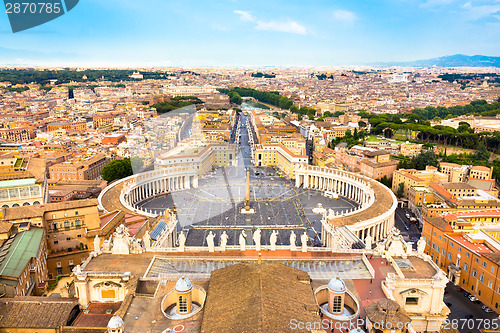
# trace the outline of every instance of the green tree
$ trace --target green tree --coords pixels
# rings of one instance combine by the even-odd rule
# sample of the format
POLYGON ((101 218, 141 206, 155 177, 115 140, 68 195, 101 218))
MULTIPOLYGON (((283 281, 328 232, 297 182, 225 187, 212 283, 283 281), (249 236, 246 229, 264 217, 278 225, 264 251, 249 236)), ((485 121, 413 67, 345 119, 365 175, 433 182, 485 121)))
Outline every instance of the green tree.
POLYGON ((358 124, 358 125, 360 128, 364 128, 368 125, 363 121, 359 121, 358 124))
POLYGON ((478 147, 473 157, 474 160, 477 161, 488 161, 490 156, 490 152, 487 149, 485 145, 481 142, 478 147))
POLYGON ((377 180, 389 188, 392 188, 392 178, 389 178, 385 175, 380 179, 377 180))
POLYGON ((396 195, 398 198, 402 198, 404 194, 404 184, 402 181, 400 184, 399 182, 398 189, 396 195))
POLYGON ((323 113, 323 117, 326 117, 324 118, 328 117, 332 117, 332 113, 330 111, 326 111, 323 113))
POLYGON ((115 160, 104 166, 101 172, 102 178, 108 182, 112 182, 113 180, 120 179, 133 175, 133 172, 130 159, 129 158, 125 158, 120 160, 115 160))

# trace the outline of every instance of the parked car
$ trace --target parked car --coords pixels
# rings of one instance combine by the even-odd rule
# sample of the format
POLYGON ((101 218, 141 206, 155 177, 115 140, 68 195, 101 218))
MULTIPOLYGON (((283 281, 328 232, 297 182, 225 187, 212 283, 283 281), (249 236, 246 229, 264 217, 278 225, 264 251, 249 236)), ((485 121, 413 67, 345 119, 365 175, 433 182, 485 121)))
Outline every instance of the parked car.
POLYGON ((458 287, 457 290, 458 292, 462 292, 464 290, 460 287, 458 287))
POLYGON ((464 295, 465 297, 469 297, 471 294, 467 292, 465 292, 464 295))
POLYGON ((471 302, 474 302, 478 300, 475 296, 471 295, 470 294, 469 299, 471 302))
POLYGON ((410 216, 407 212, 406 214, 406 218, 409 219, 410 219, 410 216))
POLYGON ((484 305, 483 304, 482 309, 483 311, 489 313, 494 311, 490 308, 484 305))

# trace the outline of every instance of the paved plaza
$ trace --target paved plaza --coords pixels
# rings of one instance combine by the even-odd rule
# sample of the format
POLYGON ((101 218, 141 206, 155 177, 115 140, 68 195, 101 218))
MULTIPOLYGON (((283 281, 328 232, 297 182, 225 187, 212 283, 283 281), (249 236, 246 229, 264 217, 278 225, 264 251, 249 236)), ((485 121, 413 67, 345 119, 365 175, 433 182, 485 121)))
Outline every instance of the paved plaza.
POLYGON ((257 167, 252 164, 252 152, 247 127, 248 117, 242 116, 240 123, 239 147, 234 166, 216 168, 213 172, 200 179, 197 188, 158 195, 139 202, 138 206, 159 213, 167 209, 176 209, 178 222, 178 231, 184 230, 187 237, 186 246, 206 246, 206 237, 211 230, 215 235, 215 245, 219 246, 219 236, 225 230, 229 237, 227 245, 238 245, 240 232, 245 229, 247 236, 247 244, 252 245, 252 233, 259 227, 262 232, 261 244, 268 245, 270 232, 276 229, 278 233, 277 245, 289 245, 290 235, 293 229, 297 237, 297 244, 300 245, 300 236, 306 229, 310 239, 310 245, 320 244, 321 215, 314 214, 312 210, 320 202, 325 208, 340 212, 346 212, 358 206, 358 204, 345 198, 331 199, 322 196, 322 192, 295 187, 295 181, 288 178, 275 168, 269 167, 257 167), (249 173, 250 191, 250 207, 255 210, 255 214, 240 214, 246 203, 246 182, 247 172, 249 173))

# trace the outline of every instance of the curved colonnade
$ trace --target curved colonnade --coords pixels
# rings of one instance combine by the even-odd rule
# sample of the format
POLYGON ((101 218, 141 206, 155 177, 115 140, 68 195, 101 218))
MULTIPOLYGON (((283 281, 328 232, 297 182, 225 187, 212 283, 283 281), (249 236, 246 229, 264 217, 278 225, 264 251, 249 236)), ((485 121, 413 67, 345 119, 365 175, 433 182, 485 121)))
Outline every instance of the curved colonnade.
POLYGON ((139 173, 125 178, 110 185, 100 194, 98 199, 100 207, 106 210, 103 204, 103 199, 108 189, 121 183, 122 187, 120 194, 119 199, 120 204, 129 210, 150 217, 155 217, 161 214, 161 212, 146 209, 135 206, 140 202, 150 197, 160 194, 179 190, 183 190, 198 187, 198 170, 190 166, 173 166, 173 167, 139 173))
POLYGON ((380 183, 374 180, 361 175, 339 170, 315 166, 300 166, 295 170, 296 178, 296 187, 302 187, 306 189, 315 189, 321 191, 331 191, 356 202, 360 205, 358 209, 344 212, 340 214, 331 212, 322 219, 322 242, 325 247, 335 247, 339 240, 339 236, 335 228, 345 226, 361 240, 365 241, 369 234, 373 242, 382 240, 389 234, 394 225, 394 216, 398 201, 392 191, 380 183))

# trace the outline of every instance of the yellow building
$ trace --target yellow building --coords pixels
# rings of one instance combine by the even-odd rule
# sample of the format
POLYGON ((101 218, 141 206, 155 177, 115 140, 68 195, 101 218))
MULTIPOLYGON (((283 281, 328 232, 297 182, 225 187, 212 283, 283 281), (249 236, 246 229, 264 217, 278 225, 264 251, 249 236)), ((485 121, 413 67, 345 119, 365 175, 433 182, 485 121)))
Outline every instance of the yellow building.
POLYGON ((437 171, 437 168, 433 167, 427 166, 426 170, 421 171, 413 169, 403 169, 394 171, 393 178, 392 189, 394 193, 397 193, 400 185, 398 184, 404 183, 404 189, 403 196, 408 199, 409 193, 411 187, 417 186, 422 187, 428 187, 430 183, 443 183, 448 181, 448 175, 437 171))
POLYGON ((299 149, 289 149, 280 144, 276 145, 262 144, 257 146, 254 156, 254 162, 256 166, 276 166, 289 177, 292 178, 295 176, 295 167, 301 164, 308 164, 308 158, 303 148, 299 149))

